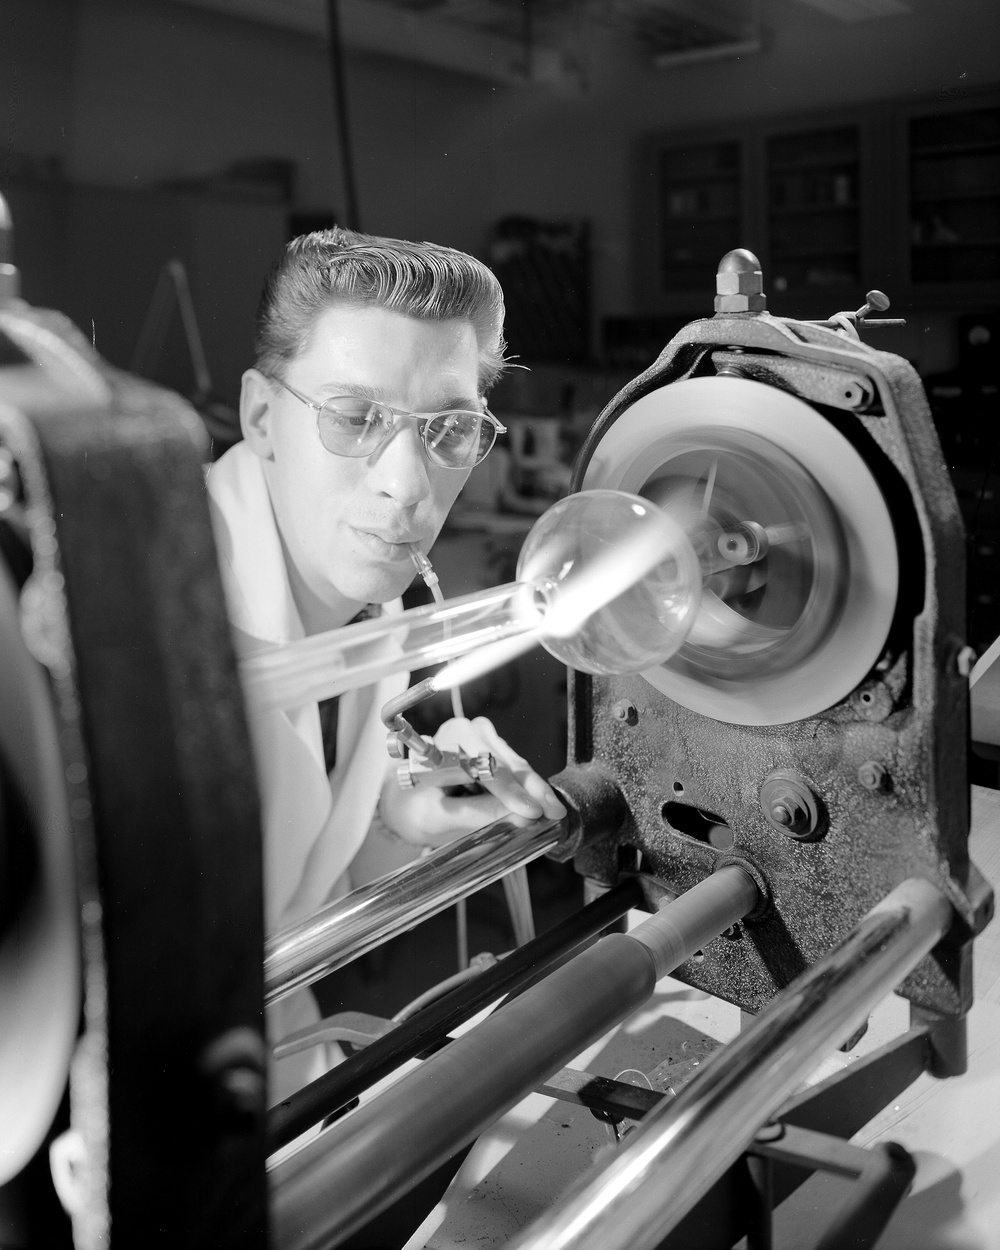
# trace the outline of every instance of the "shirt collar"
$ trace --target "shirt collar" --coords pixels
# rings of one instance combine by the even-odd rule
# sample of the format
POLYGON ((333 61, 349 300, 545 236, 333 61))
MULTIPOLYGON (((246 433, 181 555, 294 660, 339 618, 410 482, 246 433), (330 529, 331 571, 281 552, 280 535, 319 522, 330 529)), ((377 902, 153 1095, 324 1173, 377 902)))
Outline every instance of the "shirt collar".
POLYGON ((304 628, 290 588, 282 546, 261 461, 244 441, 230 448, 210 469, 207 485, 221 573, 231 621, 235 628, 253 638, 277 645, 304 637, 304 628))

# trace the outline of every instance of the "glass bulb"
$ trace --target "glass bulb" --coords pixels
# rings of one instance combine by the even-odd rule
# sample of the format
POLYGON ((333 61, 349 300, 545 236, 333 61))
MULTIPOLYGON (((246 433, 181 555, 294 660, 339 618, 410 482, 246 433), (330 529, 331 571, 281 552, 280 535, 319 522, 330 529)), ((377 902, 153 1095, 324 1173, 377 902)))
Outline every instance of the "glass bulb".
POLYGON ((601 489, 576 493, 556 503, 536 522, 524 543, 517 566, 517 581, 533 585, 544 612, 538 638, 549 652, 573 668, 596 675, 636 672, 663 662, 679 649, 692 625, 700 603, 702 573, 695 550, 681 526, 648 500, 618 491, 601 489))
POLYGON ((602 489, 582 492, 559 501, 536 522, 522 547, 516 582, 456 599, 414 608, 264 649, 250 648, 240 659, 245 696, 258 708, 291 708, 331 697, 394 673, 444 663, 434 680, 439 690, 453 688, 515 658, 538 642, 567 665, 595 675, 641 671, 662 663, 679 649, 693 624, 701 599, 702 573, 694 547, 681 526, 653 502, 620 492, 602 489))

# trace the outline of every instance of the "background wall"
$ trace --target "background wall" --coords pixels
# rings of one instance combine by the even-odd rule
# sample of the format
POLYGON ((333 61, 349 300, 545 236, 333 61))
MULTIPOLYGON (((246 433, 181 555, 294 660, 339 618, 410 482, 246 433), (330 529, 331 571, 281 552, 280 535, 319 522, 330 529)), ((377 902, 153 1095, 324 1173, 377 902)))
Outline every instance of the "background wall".
MULTIPOLYGON (((794 0, 763 0, 764 51, 741 59, 657 72, 604 30, 581 21, 573 48, 578 81, 564 87, 508 87, 371 54, 352 53, 347 68, 362 226, 372 231, 441 240, 483 255, 490 226, 506 214, 586 218, 592 223, 594 316, 633 312, 634 206, 650 187, 635 171, 634 144, 644 134, 871 101, 972 92, 1000 75, 995 0, 918 0, 910 15, 856 24, 839 22, 794 0)), ((320 40, 162 0, 5 0, 0 20, 0 187, 60 171, 70 184, 148 190, 169 180, 210 178, 237 160, 279 158, 295 162, 294 209, 342 213, 344 198, 334 130, 326 54, 320 40)), ((895 344, 927 369, 945 368, 954 354, 950 318, 930 310, 895 344)), ((236 283, 228 317, 245 327, 252 291, 281 241, 279 226, 247 234, 246 275, 236 283)), ((109 340, 119 360, 155 277, 154 267, 113 276, 129 310, 109 340)), ((24 264, 25 292, 32 298, 58 296, 59 275, 49 263, 24 264)), ((249 340, 230 333, 223 348, 225 389, 230 394, 249 340)), ((72 309, 79 320, 113 320, 112 300, 88 303, 72 309)), ((199 295, 225 321, 225 295, 216 287, 199 295)), ((21 227, 35 256, 38 230, 21 227)), ((239 264, 234 244, 226 266, 239 264)))

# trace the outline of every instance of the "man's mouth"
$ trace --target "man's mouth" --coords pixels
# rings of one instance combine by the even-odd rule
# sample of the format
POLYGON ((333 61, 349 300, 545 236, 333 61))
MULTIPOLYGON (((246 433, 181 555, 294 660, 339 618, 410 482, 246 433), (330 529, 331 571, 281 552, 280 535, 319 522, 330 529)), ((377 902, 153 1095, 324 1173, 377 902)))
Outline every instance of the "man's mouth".
POLYGON ((354 526, 355 533, 359 535, 366 544, 388 554, 409 558, 409 544, 421 542, 421 537, 405 531, 368 529, 354 526))

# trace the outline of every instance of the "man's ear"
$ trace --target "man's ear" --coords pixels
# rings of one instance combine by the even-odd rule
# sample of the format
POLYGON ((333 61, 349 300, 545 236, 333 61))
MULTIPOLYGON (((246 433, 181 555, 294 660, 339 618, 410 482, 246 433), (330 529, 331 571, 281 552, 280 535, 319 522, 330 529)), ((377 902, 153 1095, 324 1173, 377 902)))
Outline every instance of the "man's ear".
POLYGON ((254 367, 243 372, 240 401, 240 424, 244 438, 254 453, 263 459, 269 460, 273 458, 271 434, 271 425, 274 419, 274 393, 267 379, 254 367))

